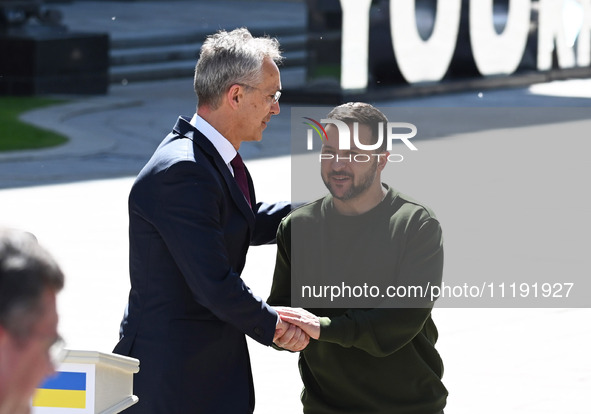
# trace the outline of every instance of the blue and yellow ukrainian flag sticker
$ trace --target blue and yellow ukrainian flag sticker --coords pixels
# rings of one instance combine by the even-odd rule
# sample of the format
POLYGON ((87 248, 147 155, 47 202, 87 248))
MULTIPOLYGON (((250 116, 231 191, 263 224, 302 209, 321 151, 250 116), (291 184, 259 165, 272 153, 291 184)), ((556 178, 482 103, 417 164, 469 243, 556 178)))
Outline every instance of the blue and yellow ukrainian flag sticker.
POLYGON ((57 372, 55 375, 49 378, 39 386, 33 398, 33 407, 53 407, 81 409, 86 408, 86 372, 57 372))

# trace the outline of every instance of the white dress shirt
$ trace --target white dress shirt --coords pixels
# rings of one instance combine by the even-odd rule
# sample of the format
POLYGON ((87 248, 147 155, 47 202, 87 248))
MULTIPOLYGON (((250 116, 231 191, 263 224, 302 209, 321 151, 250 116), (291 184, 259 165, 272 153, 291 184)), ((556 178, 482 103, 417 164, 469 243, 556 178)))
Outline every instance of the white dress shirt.
POLYGON ((234 175, 233 169, 230 163, 236 156, 237 152, 231 143, 218 131, 214 127, 201 117, 196 112, 189 123, 199 130, 212 144, 220 155, 230 171, 234 175))

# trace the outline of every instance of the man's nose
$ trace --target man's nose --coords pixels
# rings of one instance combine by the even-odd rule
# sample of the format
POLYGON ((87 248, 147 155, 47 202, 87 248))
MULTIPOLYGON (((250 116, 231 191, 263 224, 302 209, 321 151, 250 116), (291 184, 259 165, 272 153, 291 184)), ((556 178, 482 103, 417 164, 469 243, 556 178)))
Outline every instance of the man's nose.
POLYGON ((280 112, 280 107, 279 102, 277 102, 272 104, 271 109, 270 111, 272 115, 278 115, 280 112))
POLYGON ((339 155, 334 155, 336 156, 331 160, 331 166, 334 171, 339 171, 345 168, 347 164, 348 161, 342 157, 337 156, 339 155))

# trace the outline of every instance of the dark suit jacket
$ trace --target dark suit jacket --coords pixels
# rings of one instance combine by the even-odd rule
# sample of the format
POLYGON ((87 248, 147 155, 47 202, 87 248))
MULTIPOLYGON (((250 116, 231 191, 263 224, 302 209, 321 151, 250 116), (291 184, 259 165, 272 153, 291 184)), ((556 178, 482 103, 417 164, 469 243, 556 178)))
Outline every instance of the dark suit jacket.
POLYGON ((277 319, 277 313, 252 293, 240 278, 249 244, 260 244, 274 241, 279 222, 290 210, 289 204, 266 205, 256 202, 252 181, 248 174, 253 208, 249 206, 227 166, 210 141, 191 125, 188 119, 180 117, 172 133, 167 136, 138 176, 129 196, 129 221, 131 290, 126 314, 121 327, 121 338, 113 352, 140 359, 140 372, 134 376, 134 391, 140 402, 125 412, 158 413, 220 413, 227 414, 252 412, 254 408, 253 384, 245 334, 264 345, 271 345, 277 319))

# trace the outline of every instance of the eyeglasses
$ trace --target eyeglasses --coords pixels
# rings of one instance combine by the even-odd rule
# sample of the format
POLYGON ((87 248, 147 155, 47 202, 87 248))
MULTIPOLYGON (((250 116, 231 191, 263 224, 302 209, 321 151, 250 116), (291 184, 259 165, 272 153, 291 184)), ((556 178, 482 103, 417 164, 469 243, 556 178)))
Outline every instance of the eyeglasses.
MULTIPOLYGON (((281 96, 282 92, 278 90, 273 94, 267 96, 272 99, 272 104, 277 104, 281 96)), ((244 86, 249 88, 258 90, 262 92, 263 92, 260 88, 246 84, 240 83, 236 83, 239 85, 244 86)))

